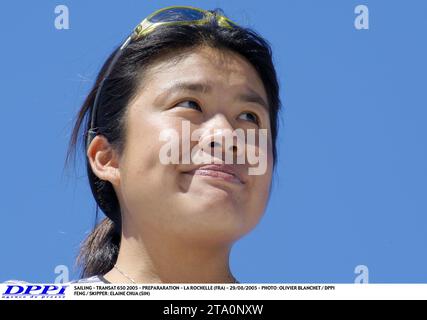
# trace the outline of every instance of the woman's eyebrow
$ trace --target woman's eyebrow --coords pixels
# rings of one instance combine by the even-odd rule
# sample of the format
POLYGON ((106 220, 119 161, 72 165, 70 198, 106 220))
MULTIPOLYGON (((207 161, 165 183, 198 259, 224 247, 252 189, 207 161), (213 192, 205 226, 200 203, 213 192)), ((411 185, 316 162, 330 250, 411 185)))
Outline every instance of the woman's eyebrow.
POLYGON ((246 87, 246 92, 240 93, 236 96, 236 100, 249 103, 255 103, 263 107, 267 113, 269 112, 269 108, 268 104, 257 92, 252 89, 248 87, 246 87))
POLYGON ((194 82, 178 81, 180 82, 176 82, 166 89, 165 91, 171 93, 169 92, 178 91, 193 91, 197 92, 206 93, 212 91, 212 87, 209 83, 199 82, 194 82))
MULTIPOLYGON (((162 97, 167 96, 173 92, 178 91, 190 91, 202 93, 207 93, 212 92, 212 86, 207 82, 179 81, 174 83, 170 86, 165 89, 159 97, 162 96, 162 97)), ((234 100, 249 103, 255 103, 263 107, 268 114, 269 108, 268 104, 261 95, 254 90, 247 86, 245 86, 244 91, 237 93, 234 100)))
POLYGON ((183 81, 177 81, 172 84, 163 88, 161 93, 154 99, 154 105, 162 105, 167 97, 169 97, 172 93, 177 92, 186 92, 190 91, 194 92, 205 93, 212 91, 212 87, 209 83, 205 82, 183 81))

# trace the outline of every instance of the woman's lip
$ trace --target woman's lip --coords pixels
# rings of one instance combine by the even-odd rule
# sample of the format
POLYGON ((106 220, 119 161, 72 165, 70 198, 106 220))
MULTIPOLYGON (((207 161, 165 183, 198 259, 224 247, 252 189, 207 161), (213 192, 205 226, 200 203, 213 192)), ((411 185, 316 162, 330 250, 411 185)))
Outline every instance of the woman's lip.
POLYGON ((190 171, 186 173, 193 175, 198 175, 211 177, 221 179, 230 182, 240 184, 244 184, 242 181, 235 172, 230 166, 222 165, 206 165, 190 171))

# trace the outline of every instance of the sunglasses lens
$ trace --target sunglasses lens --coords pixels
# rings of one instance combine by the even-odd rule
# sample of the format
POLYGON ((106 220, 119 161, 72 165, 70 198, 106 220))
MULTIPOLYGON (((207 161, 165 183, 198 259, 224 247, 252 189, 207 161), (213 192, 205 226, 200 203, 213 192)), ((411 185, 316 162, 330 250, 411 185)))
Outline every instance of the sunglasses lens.
POLYGON ((150 18, 149 20, 151 23, 164 22, 170 22, 191 21, 195 21, 200 20, 204 18, 204 13, 200 11, 189 8, 172 8, 161 11, 150 18))

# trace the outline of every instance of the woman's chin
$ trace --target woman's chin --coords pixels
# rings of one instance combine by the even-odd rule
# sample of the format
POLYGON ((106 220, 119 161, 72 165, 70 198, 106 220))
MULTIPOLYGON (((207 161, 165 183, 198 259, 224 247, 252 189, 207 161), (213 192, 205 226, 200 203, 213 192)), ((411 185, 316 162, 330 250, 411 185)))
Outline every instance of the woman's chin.
POLYGON ((237 201, 236 196, 234 193, 227 189, 209 185, 205 186, 196 187, 189 189, 185 196, 187 202, 188 200, 188 205, 201 212, 232 212, 237 211, 241 208, 242 204, 239 205, 237 201))
POLYGON ((181 207, 187 216, 191 217, 191 219, 199 219, 201 218, 208 223, 221 221, 225 223, 235 223, 242 218, 241 212, 244 208, 244 204, 238 202, 233 195, 227 191, 220 188, 209 187, 201 189, 197 188, 187 190, 189 191, 181 195, 179 202, 179 207, 181 207))

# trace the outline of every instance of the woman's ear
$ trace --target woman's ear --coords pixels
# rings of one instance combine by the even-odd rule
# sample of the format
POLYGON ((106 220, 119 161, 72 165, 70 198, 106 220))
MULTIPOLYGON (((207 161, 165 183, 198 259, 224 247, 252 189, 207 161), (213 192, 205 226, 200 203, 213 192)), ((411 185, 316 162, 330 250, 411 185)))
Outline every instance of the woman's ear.
POLYGON ((103 180, 108 181, 113 185, 118 185, 120 181, 119 162, 119 158, 117 152, 105 137, 101 135, 97 135, 91 142, 87 151, 87 156, 93 172, 99 179, 103 180))

